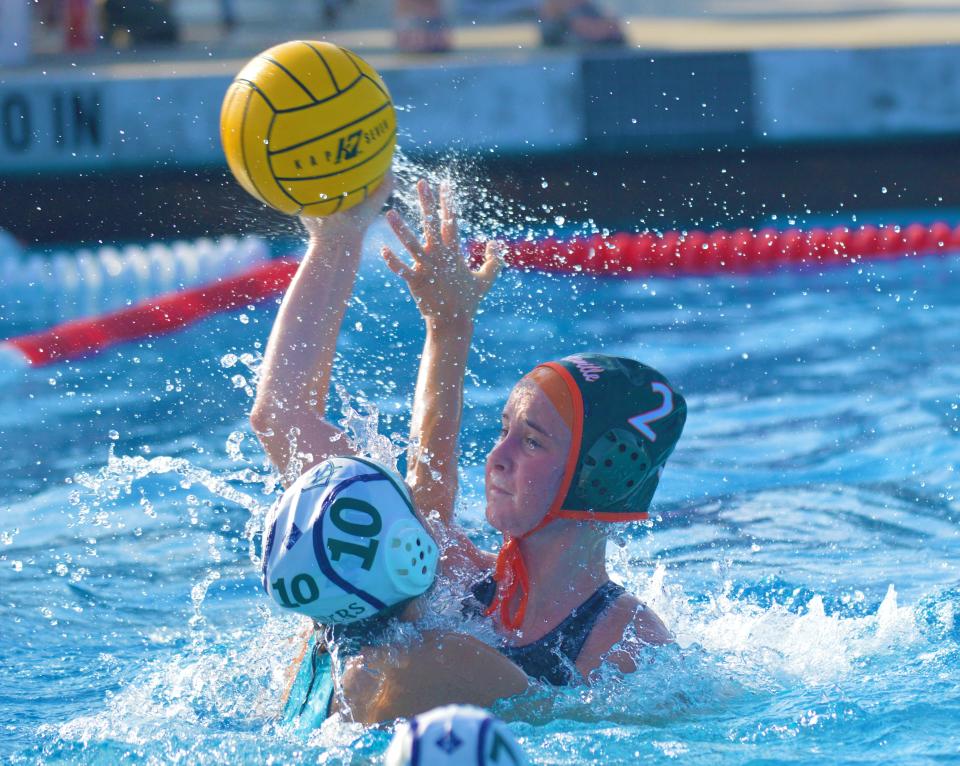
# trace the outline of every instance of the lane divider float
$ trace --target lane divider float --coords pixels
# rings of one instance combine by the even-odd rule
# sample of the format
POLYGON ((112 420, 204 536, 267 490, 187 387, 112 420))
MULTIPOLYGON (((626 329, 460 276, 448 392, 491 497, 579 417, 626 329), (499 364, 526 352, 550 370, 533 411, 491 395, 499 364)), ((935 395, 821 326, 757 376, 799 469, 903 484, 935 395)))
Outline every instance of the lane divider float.
MULTIPOLYGON (((634 277, 704 275, 769 271, 778 267, 826 266, 960 251, 960 228, 937 222, 930 226, 837 228, 758 230, 667 232, 663 234, 633 233, 508 242, 505 260, 511 267, 555 273, 572 273, 634 277)), ((299 262, 286 258, 259 264, 239 274, 202 287, 170 293, 129 308, 88 319, 75 319, 46 330, 0 342, 0 373, 80 358, 124 342, 164 335, 209 316, 283 293, 295 274, 299 262)), ((472 260, 482 259, 485 244, 474 242, 467 246, 472 260)))
POLYGON ((217 279, 239 273, 270 258, 269 246, 261 237, 248 236, 241 239, 226 236, 218 241, 202 238, 194 242, 152 243, 148 245, 107 246, 96 249, 26 255, 0 247, 0 316, 14 323, 46 324, 103 313, 146 300, 152 296, 199 286, 217 279))
POLYGON ((0 342, 0 371, 37 367, 88 356, 120 343, 165 335, 213 314, 228 311, 282 293, 290 283, 298 266, 298 261, 283 259, 257 265, 244 273, 202 287, 167 294, 132 307, 88 319, 72 320, 49 329, 0 342))
MULTIPOLYGON (((769 228, 754 231, 750 229, 653 233, 622 233, 561 239, 553 238, 508 243, 505 262, 513 267, 552 273, 575 273, 632 277, 706 275, 767 271, 784 266, 825 266, 856 261, 889 259, 960 251, 960 228, 940 222, 927 226, 915 223, 905 227, 864 226, 854 230, 846 227, 780 230, 769 228)), ((484 243, 470 244, 471 259, 476 264, 483 259, 484 243)))

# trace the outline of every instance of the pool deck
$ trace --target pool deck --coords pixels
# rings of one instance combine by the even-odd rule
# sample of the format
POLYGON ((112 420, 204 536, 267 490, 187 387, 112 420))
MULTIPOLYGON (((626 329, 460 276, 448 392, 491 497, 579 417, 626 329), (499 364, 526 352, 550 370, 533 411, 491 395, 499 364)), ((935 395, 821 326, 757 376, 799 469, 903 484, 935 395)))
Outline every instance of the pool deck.
MULTIPOLYGON (((600 0, 603 6, 623 19, 629 49, 702 52, 821 48, 844 49, 960 44, 960 0, 808 0, 785 0, 775 3, 759 0, 600 0)), ((318 0, 285 0, 290 17, 279 20, 263 0, 234 0, 240 22, 229 33, 220 26, 216 0, 192 0, 175 5, 182 25, 182 43, 173 49, 123 53, 125 61, 146 63, 157 57, 159 64, 209 59, 241 60, 279 41, 301 37, 333 40, 346 47, 388 57, 392 66, 410 65, 416 59, 439 66, 452 61, 462 63, 479 54, 511 54, 519 50, 536 51, 539 47, 538 26, 530 11, 522 11, 492 19, 470 11, 478 7, 495 8, 505 0, 474 0, 460 5, 459 12, 451 14, 455 50, 447 54, 422 57, 394 54, 390 0, 353 0, 344 6, 333 26, 319 20, 318 0)), ((40 32, 35 48, 44 58, 34 66, 80 63, 83 58, 104 61, 116 58, 112 52, 77 55, 49 54, 60 45, 60 34, 40 32)), ((516 7, 521 0, 506 0, 516 7)))

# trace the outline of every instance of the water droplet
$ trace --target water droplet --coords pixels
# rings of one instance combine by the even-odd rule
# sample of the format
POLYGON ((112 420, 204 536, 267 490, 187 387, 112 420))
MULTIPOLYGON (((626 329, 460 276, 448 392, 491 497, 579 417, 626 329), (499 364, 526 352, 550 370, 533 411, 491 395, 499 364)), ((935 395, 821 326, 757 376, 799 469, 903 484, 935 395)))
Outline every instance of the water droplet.
POLYGON ((245 434, 240 431, 234 431, 229 436, 226 442, 226 451, 231 460, 238 461, 245 460, 241 451, 240 446, 245 439, 245 434))
POLYGON ((114 429, 112 429, 108 432, 108 436, 111 440, 115 441, 119 439, 120 435, 118 431, 114 429))

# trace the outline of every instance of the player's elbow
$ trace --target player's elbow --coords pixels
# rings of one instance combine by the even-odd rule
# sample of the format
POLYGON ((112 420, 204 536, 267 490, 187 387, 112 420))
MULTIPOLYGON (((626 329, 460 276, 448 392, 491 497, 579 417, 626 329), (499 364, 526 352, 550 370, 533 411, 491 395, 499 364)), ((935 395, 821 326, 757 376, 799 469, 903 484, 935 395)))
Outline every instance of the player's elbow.
POLYGON ((270 407, 259 397, 255 401, 249 417, 250 425, 260 441, 265 446, 265 438, 273 432, 273 426, 276 420, 276 412, 270 407))
POLYGON ((249 420, 251 427, 271 461, 279 471, 284 472, 289 456, 289 446, 283 434, 284 429, 277 409, 258 399, 250 413, 249 420))

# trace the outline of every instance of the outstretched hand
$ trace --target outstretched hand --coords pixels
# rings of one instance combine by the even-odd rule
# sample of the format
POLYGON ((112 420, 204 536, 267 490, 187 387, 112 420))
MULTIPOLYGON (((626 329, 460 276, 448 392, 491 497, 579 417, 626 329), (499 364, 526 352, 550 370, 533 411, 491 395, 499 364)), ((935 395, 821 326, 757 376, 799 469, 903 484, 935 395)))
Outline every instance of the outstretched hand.
POLYGON ((381 253, 388 267, 405 281, 424 319, 446 323, 471 321, 481 300, 491 287, 499 271, 502 245, 494 241, 488 241, 483 265, 476 271, 470 269, 461 250, 458 222, 449 184, 441 184, 438 197, 425 180, 421 179, 417 185, 424 237, 422 243, 396 210, 389 210, 386 216, 387 221, 413 260, 413 266, 405 264, 389 247, 383 247, 381 253))

